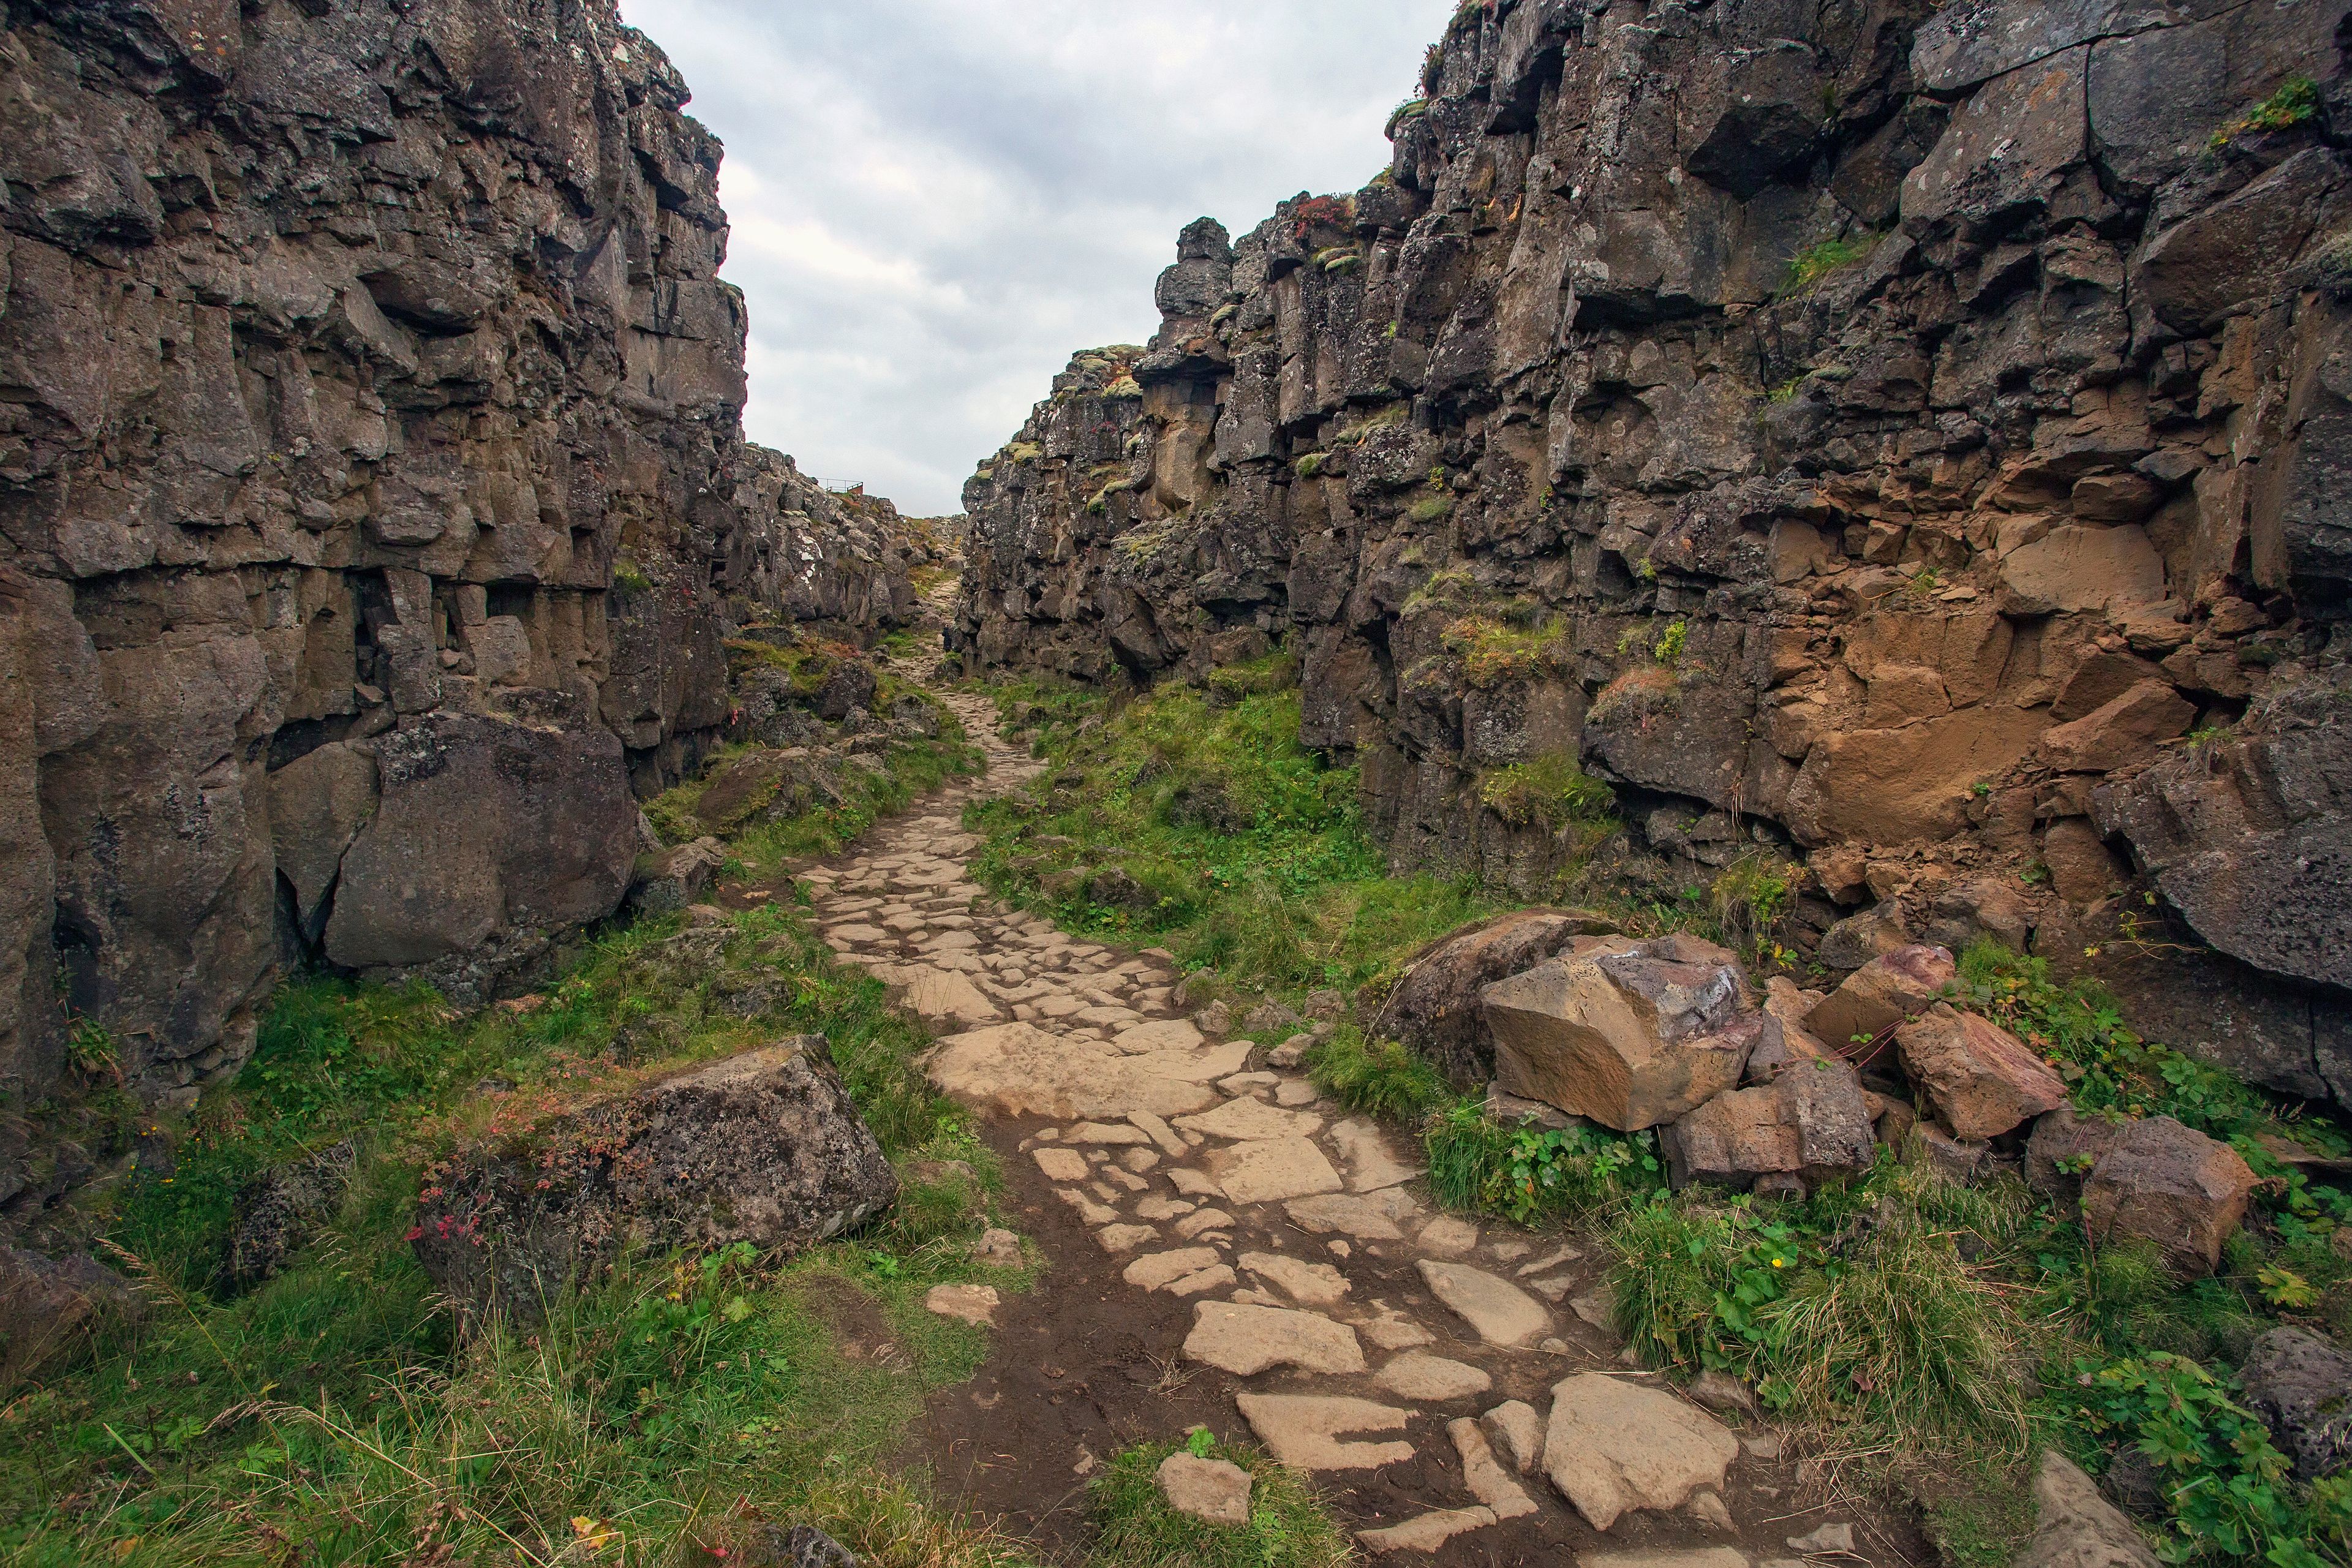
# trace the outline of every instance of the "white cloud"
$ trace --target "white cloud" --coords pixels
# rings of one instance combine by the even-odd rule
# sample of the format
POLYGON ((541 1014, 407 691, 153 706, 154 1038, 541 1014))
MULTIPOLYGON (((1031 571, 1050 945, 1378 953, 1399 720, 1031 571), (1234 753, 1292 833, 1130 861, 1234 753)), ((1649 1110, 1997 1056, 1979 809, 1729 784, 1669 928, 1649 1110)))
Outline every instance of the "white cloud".
POLYGON ((728 143, 720 192, 735 227, 727 276, 747 292, 752 321, 751 434, 829 479, 862 480, 914 513, 957 510, 963 478, 1013 432, 1075 350, 1146 338, 1158 325, 1150 291, 1183 224, 1205 212, 1242 233, 1296 192, 1354 190, 1385 163, 1384 116, 1412 88, 1423 46, 1438 37, 1455 0, 1163 0, 1149 8, 1112 0, 623 0, 624 13, 667 52, 697 94, 691 109, 728 143))

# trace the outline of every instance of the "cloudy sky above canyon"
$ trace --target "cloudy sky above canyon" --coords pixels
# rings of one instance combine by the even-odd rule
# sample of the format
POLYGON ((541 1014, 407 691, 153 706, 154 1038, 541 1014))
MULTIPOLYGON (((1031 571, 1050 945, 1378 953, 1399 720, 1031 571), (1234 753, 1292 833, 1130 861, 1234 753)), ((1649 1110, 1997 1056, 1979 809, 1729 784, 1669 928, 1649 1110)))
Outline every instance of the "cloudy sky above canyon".
POLYGON ((1183 224, 1205 212, 1242 233, 1291 194, 1356 189, 1386 162, 1385 114, 1411 91, 1423 47, 1438 37, 1455 0, 1169 0, 1149 6, 1096 0, 623 0, 625 14, 665 48, 695 90, 692 110, 727 142, 722 194, 734 227, 727 277, 746 291, 751 314, 750 433, 829 481, 862 480, 915 514, 958 510, 963 478, 1013 433, 1076 349, 1145 339, 1158 326, 1150 291, 1183 224))

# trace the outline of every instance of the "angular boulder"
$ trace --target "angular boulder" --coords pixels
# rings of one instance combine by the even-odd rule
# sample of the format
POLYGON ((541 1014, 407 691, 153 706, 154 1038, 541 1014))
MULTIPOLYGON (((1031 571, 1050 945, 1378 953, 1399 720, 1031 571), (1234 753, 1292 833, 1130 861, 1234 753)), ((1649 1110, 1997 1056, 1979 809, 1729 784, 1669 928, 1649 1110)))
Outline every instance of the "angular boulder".
POLYGON ((1811 1188, 1846 1179, 1870 1167, 1875 1156, 1873 1122, 1856 1069, 1843 1061, 1820 1060, 1790 1068, 1767 1085, 1722 1093, 1664 1129, 1661 1137, 1675 1187, 1694 1182, 1746 1191, 1765 1176, 1794 1177, 1811 1188))
POLYGON ((630 884, 635 858, 637 813, 619 739, 610 732, 551 730, 472 715, 440 712, 376 740, 381 804, 343 856, 324 935, 327 955, 339 966, 363 971, 409 968, 477 952, 508 931, 586 924, 613 914, 630 884))
POLYGON ((2130 1520, 2104 1498, 2089 1477, 2063 1456, 2053 1450, 2043 1453, 2032 1487, 2036 1513, 2034 1533, 2014 1562, 2011 1568, 2158 1568, 2158 1560, 2130 1520))
POLYGON ((2154 1242, 2171 1270, 2183 1278, 2204 1278, 2218 1268, 2223 1245, 2242 1224, 2257 1178, 2236 1151, 2166 1116, 2115 1122, 2061 1108, 2041 1119, 2028 1145, 2027 1174, 2037 1188, 2062 1198, 2078 1198, 2094 1239, 2121 1237, 2154 1242))
POLYGON ((2352 1356, 2325 1339, 2299 1328, 2284 1325, 2257 1338, 2240 1373, 2244 1404, 2265 1422, 2277 1447, 2294 1461, 2295 1478, 2308 1482, 2352 1465, 2352 1356))
POLYGON ((1498 1080, 1507 1092, 1540 1100, 1627 1132, 1672 1121, 1737 1083, 1763 1026, 1736 957, 1724 948, 1677 934, 1646 942, 1612 942, 1587 955, 1559 957, 1483 990, 1483 1012, 1496 1046, 1498 1080))
POLYGON ((109 1319, 126 1319, 137 1316, 139 1300, 121 1278, 89 1258, 77 1255, 60 1260, 0 1247, 0 1394, 70 1353, 109 1319))
POLYGON ((1933 1006, 1958 980, 1957 963, 1948 949, 1915 943, 1875 957, 1860 966, 1805 1016, 1805 1027, 1834 1049, 1853 1041, 1873 1039, 1933 1006))
POLYGON ((1481 1008, 1481 994, 1487 985, 1528 970, 1570 948, 1579 939, 1606 936, 1616 929, 1604 918, 1583 911, 1538 909, 1512 912, 1454 932, 1425 948, 1405 969, 1367 1029, 1370 1037, 1398 1039, 1423 1054, 1456 1082, 1480 1082, 1492 1076, 1496 1051, 1481 1008))
POLYGON ((272 1278, 334 1217, 349 1188, 357 1156, 355 1146, 348 1140, 266 1172, 237 1191, 234 1202, 235 1215, 224 1272, 232 1289, 247 1289, 272 1278))
POLYGON ((476 1313, 499 1310, 528 1321, 595 1266, 635 1249, 706 1249, 744 1241, 773 1255, 788 1255, 851 1229, 887 1209, 898 1193, 892 1168, 841 1084, 823 1036, 805 1036, 666 1078, 457 1152, 429 1171, 414 1235, 415 1252, 437 1288, 476 1313))
POLYGON ((2037 743, 2037 760, 2062 772, 2108 773, 2156 756, 2161 744, 2186 732, 2198 713, 2195 705, 2183 699, 2168 681, 2146 679, 2084 717, 2045 731, 2037 743))
POLYGON ((725 851, 717 839, 706 837, 675 847, 637 856, 627 900, 631 907, 645 915, 655 916, 674 912, 699 902, 714 877, 725 862, 725 851))
POLYGON ((1995 1138, 2066 1102, 2065 1088, 2056 1073, 2016 1037, 1986 1019, 1940 1003, 1896 1030, 1895 1040, 1903 1067, 1931 1104, 1935 1120, 1956 1139, 1969 1141, 1995 1138))

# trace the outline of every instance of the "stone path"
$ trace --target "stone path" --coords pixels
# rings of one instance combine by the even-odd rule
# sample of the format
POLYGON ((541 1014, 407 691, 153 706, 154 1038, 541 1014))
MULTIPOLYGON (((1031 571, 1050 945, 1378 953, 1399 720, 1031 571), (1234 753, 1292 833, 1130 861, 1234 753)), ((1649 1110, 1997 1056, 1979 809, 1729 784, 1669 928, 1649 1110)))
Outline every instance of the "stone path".
MULTIPOLYGON (((988 752, 989 773, 877 829, 863 853, 798 871, 831 948, 879 977, 940 1037, 925 1064, 935 1083, 992 1118, 1037 1126, 1016 1148, 1084 1225, 1122 1289, 1170 1297, 1190 1308, 1190 1331, 1167 1352, 1241 1380, 1234 1405, 1262 1444, 1282 1462, 1331 1478, 1422 1458, 1459 1482, 1451 1504, 1359 1536, 1370 1552, 1439 1553, 1455 1538, 1534 1515, 1547 1543, 1569 1530, 1570 1507, 1598 1530, 1647 1509, 1636 1544, 1651 1552, 1721 1552, 1740 1537, 1727 1503, 1734 1469, 1749 1470, 1743 1496, 1780 1497, 1759 1476, 1779 1444, 1760 1429, 1746 1436, 1618 1360, 1595 1296, 1600 1270, 1576 1247, 1436 1213, 1422 1190, 1416 1150, 1321 1100, 1297 1063, 1305 1035, 1274 1049, 1209 1036, 1179 1002, 1180 975, 1164 952, 1130 952, 1069 937, 1045 920, 995 907, 971 876, 961 810, 975 795, 1018 788, 1040 765, 998 738, 992 704, 955 694, 945 699, 988 752)), ((1768 1523, 1729 1568, 1790 1555, 1768 1523)), ((935 1309, 977 1318, 995 1305, 955 1298, 935 1309)))

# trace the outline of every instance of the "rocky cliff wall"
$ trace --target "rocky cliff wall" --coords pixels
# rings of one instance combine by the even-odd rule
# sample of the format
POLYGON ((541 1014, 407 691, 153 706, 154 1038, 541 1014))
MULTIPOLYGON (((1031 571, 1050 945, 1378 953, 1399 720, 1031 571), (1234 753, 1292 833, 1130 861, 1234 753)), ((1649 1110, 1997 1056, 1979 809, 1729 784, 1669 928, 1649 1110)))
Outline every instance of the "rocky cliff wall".
POLYGON ((1956 942, 1986 931, 2115 979, 2147 1026, 2293 1093, 2352 1095, 2352 681, 2346 590, 2352 578, 2352 102, 2343 0, 1486 0, 1463 5, 1391 127, 1391 166, 1352 197, 1298 197, 1236 243, 1208 219, 1187 229, 1157 295, 1165 323, 1150 345, 1083 354, 965 492, 972 535, 959 637, 974 661, 1128 683, 1247 656, 1286 636, 1303 652, 1307 742, 1360 763, 1367 810, 1402 867, 1463 868, 1535 889, 1559 870, 1570 842, 1529 811, 1496 806, 1570 760, 1617 785, 1648 847, 1711 868, 1762 847, 1805 860, 1796 925, 1845 967, 1911 934, 1956 942))
MULTIPOLYGON (((5 0, 0 15, 0 1131, 55 1084, 70 1027, 102 1028, 132 1087, 183 1102, 248 1053, 257 1007, 289 961, 312 955, 361 973, 423 972, 475 992, 558 930, 614 910, 638 845, 635 800, 690 767, 729 717, 722 639, 738 623, 819 618, 870 629, 916 613, 907 571, 929 553, 886 502, 834 495, 742 437, 744 306, 716 273, 727 246, 716 140, 681 111, 685 84, 606 0, 5 0)), ((0 1208, 18 1189, 0 1156, 0 1208)))

